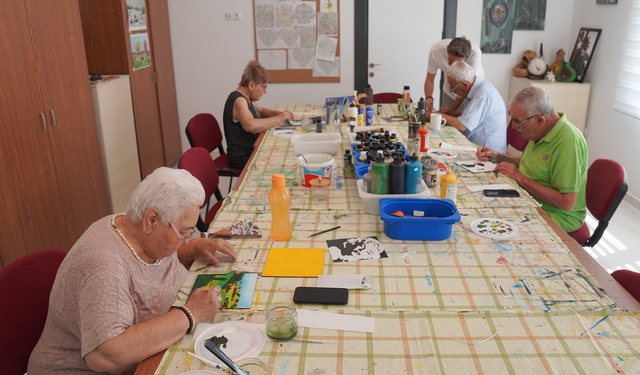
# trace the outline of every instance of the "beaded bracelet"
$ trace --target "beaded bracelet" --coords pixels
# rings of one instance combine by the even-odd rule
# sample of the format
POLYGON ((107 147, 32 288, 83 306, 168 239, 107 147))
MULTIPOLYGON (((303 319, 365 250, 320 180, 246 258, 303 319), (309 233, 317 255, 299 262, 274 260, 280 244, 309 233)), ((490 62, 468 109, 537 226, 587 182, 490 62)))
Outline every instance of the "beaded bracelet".
POLYGON ((425 99, 425 101, 429 99, 433 99, 433 97, 431 96, 427 96, 425 99))
POLYGON ((189 327, 186 333, 188 334, 191 333, 194 327, 194 319, 192 314, 190 310, 185 306, 173 306, 176 308, 184 312, 187 317, 189 321, 189 327))

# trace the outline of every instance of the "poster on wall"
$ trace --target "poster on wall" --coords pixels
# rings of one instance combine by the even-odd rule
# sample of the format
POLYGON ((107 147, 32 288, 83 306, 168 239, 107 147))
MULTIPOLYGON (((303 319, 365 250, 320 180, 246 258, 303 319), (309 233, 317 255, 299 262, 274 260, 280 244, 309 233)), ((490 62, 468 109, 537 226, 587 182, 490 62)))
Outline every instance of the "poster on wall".
POLYGON ((516 0, 514 30, 544 30, 545 26, 545 20, 547 1, 545 0, 516 0))
POLYGON ((254 18, 256 58, 266 69, 271 70, 271 83, 294 82, 339 82, 340 63, 339 38, 339 0, 292 1, 288 0, 254 0, 254 18))
POLYGON ((498 54, 510 54, 511 52, 513 30, 514 26, 515 6, 515 0, 484 0, 481 36, 481 49, 483 53, 498 54))
POLYGON ((130 36, 133 67, 133 71, 140 69, 148 67, 151 65, 150 45, 147 33, 143 33, 139 34, 133 34, 130 36))
POLYGON ((129 31, 147 30, 147 20, 145 0, 126 0, 128 18, 129 26, 129 31))

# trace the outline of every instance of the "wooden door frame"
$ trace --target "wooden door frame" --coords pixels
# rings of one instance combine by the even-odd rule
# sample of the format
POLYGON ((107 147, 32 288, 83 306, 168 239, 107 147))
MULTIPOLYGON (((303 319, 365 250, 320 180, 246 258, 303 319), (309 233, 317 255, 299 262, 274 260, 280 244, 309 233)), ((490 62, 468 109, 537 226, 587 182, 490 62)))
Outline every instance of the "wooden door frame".
MULTIPOLYGON (((368 83, 368 26, 369 0, 355 0, 354 3, 354 40, 354 88, 359 92, 363 92, 368 83)), ((442 39, 452 38, 456 37, 457 6, 458 0, 444 0, 443 24, 442 39)), ((444 84, 444 77, 441 77, 440 86, 441 91, 444 84)), ((442 100, 442 95, 439 99, 442 100)))

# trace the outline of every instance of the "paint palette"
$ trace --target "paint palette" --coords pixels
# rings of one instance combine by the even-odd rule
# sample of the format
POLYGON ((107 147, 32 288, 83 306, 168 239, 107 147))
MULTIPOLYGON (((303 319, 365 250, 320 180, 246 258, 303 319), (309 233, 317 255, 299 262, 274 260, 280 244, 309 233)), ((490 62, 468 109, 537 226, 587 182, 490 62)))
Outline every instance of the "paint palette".
POLYGON ((497 218, 481 218, 471 222, 471 228, 473 232, 483 237, 495 239, 506 239, 511 238, 517 235, 518 231, 517 227, 513 223, 497 218))
POLYGON ((256 358, 262 351, 265 344, 265 337, 261 329, 254 324, 242 321, 226 321, 226 322, 215 324, 204 331, 197 337, 194 347, 196 354, 220 365, 224 364, 204 346, 204 341, 211 338, 224 352, 234 362, 246 358, 256 358))

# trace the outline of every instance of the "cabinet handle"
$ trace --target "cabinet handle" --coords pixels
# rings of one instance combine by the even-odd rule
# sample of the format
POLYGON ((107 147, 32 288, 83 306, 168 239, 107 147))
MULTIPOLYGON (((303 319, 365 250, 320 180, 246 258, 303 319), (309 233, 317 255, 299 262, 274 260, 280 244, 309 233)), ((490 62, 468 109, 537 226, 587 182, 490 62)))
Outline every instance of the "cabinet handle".
POLYGON ((55 127, 56 125, 56 120, 54 112, 51 108, 49 111, 51 116, 52 122, 52 127, 55 127))
POLYGON ((153 79, 153 83, 156 84, 157 80, 156 81, 156 76, 155 72, 152 71, 153 79))
POLYGON ((161 74, 160 70, 157 71, 158 77, 158 82, 162 81, 161 80, 161 74))
POLYGON ((42 122, 43 126, 42 130, 45 131, 46 131, 47 128, 46 121, 44 113, 40 113, 40 115, 42 122))

